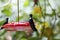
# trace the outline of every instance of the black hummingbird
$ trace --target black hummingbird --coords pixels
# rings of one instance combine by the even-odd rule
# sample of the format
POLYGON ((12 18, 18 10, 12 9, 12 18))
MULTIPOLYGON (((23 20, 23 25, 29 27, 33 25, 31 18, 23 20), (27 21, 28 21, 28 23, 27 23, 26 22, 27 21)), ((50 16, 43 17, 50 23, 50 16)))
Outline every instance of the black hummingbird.
POLYGON ((8 23, 8 18, 6 18, 5 22, 2 24, 4 25, 8 23))
MULTIPOLYGON (((8 18, 6 18, 5 22, 2 24, 4 25, 8 23, 8 18)), ((3 27, 0 28, 3 29, 3 27)))
POLYGON ((30 14, 30 18, 29 22, 31 27, 33 31, 37 31, 37 29, 36 29, 32 18, 32 14, 30 14))

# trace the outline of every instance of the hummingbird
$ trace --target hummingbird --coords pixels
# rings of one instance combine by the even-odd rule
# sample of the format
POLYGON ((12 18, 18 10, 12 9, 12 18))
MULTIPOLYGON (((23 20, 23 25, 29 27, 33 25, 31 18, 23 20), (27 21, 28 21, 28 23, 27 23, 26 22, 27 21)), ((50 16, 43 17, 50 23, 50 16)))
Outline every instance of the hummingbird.
POLYGON ((4 25, 8 23, 8 18, 6 18, 5 22, 2 24, 4 25))
MULTIPOLYGON (((8 23, 8 18, 6 18, 5 22, 2 24, 4 25, 8 23)), ((4 27, 1 27, 2 30, 4 27)))
POLYGON ((29 22, 31 27, 33 31, 37 31, 37 29, 36 29, 33 21, 32 14, 30 14, 30 18, 29 22))

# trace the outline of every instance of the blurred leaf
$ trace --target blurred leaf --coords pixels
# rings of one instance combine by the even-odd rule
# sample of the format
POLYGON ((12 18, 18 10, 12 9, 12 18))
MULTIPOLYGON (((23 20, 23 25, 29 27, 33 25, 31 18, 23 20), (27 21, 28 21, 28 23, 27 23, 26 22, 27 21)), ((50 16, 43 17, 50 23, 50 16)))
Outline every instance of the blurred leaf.
POLYGON ((41 7, 35 6, 33 10, 34 10, 34 13, 41 13, 41 7))
MULTIPOLYGON (((19 20, 23 19, 23 16, 19 16, 19 20)), ((18 21, 18 17, 17 16, 16 21, 18 21)))
POLYGON ((2 13, 6 15, 7 16, 11 16, 11 11, 9 10, 4 9, 3 11, 2 9, 2 13))
POLYGON ((25 38, 21 38, 21 40, 28 40, 25 38))
POLYGON ((60 21, 58 21, 57 26, 59 26, 60 28, 60 21))
POLYGON ((11 11, 11 4, 7 4, 9 5, 6 5, 2 11, 2 13, 6 15, 7 16, 11 16, 12 12, 11 11))
POLYGON ((53 32, 51 28, 46 28, 44 31, 44 35, 47 37, 49 37, 53 35, 53 32))
POLYGON ((1 21, 0 22, 0 26, 2 26, 5 21, 3 20, 1 21))
POLYGON ((47 22, 43 22, 42 25, 42 27, 49 28, 49 23, 47 22))
MULTIPOLYGON (((21 20, 24 21, 28 21, 29 19, 29 15, 25 13, 23 13, 21 17, 20 15, 19 18, 20 22, 21 20)), ((18 21, 18 17, 17 16, 16 21, 18 21)))
POLYGON ((60 18, 60 14, 58 12, 57 16, 60 18))
POLYGON ((12 4, 6 4, 8 5, 4 6, 4 9, 9 9, 10 10, 12 6, 12 4))
POLYGON ((27 40, 39 40, 39 38, 37 37, 31 37, 27 40))
POLYGON ((19 37, 20 32, 16 32, 16 34, 12 37, 17 38, 19 37))
POLYGON ((41 8, 42 7, 35 6, 32 12, 33 16, 35 16, 35 18, 41 18, 43 15, 41 8))
POLYGON ((53 8, 52 12, 52 16, 55 16, 56 14, 55 10, 53 8))
POLYGON ((29 15, 27 13, 23 13, 22 16, 26 19, 24 20, 29 20, 29 15))
POLYGON ((6 30, 4 30, 1 34, 0 32, 0 36, 3 36, 6 32, 6 30))
POLYGON ((7 0, 0 0, 2 2, 9 1, 7 0))
POLYGON ((4 0, 0 0, 2 2, 6 1, 4 0))
POLYGON ((22 40, 20 39, 25 38, 26 38, 26 36, 25 32, 21 31, 16 31, 15 36, 14 34, 13 39, 17 40, 18 39, 22 40))
POLYGON ((24 7, 27 7, 28 6, 30 1, 28 0, 26 0, 24 3, 24 7))

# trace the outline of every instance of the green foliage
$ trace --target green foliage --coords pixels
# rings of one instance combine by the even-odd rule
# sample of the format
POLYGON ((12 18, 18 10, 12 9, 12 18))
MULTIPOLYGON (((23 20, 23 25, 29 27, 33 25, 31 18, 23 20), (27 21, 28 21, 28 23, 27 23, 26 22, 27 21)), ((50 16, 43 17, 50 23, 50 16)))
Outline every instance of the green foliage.
POLYGON ((2 26, 4 22, 4 20, 0 21, 0 26, 2 26))
MULTIPOLYGON (((39 25, 41 25, 42 28, 41 29, 37 29, 41 31, 41 33, 43 32, 44 35, 46 35, 46 37, 48 38, 48 36, 52 36, 50 34, 51 34, 50 32, 53 31, 53 30, 50 31, 49 29, 48 30, 45 30, 42 26, 42 24, 43 23, 41 19, 43 19, 44 20, 44 16, 46 18, 47 16, 51 18, 54 18, 55 16, 58 16, 58 15, 56 15, 56 10, 55 9, 53 9, 53 7, 52 7, 52 13, 51 14, 48 14, 47 13, 45 14, 46 11, 46 8, 44 8, 45 7, 45 5, 43 4, 44 3, 44 0, 39 0, 39 2, 41 2, 42 5, 40 5, 41 6, 41 10, 40 7, 38 7, 39 6, 39 3, 38 6, 33 10, 33 12, 31 12, 33 14, 33 18, 35 21, 34 21, 35 23, 39 23, 39 25), (40 30, 43 30, 43 31, 40 30), (44 32, 43 31, 44 31, 44 32), (45 34, 44 33, 45 33, 45 34)), ((31 36, 31 37, 27 37, 25 32, 17 31, 15 32, 15 34, 13 34, 13 36, 12 36, 12 40, 39 40, 39 37, 37 37, 42 35, 43 36, 42 34, 39 35, 38 36, 34 37, 31 36)), ((1 11, 3 15, 7 16, 7 17, 11 17, 12 14, 12 11, 11 11, 12 5, 11 4, 6 5, 3 7, 3 10, 1 11)), ((22 15, 21 16, 19 16, 19 21, 25 21, 26 22, 26 21, 29 21, 29 15, 23 11, 19 11, 22 12, 22 15)), ((27 7, 30 6, 30 4, 32 0, 25 0, 24 5, 22 6, 27 7)), ((4 31, 0 32, 0 37, 3 36, 6 33, 6 30, 4 30, 4 31)), ((4 20, 0 21, 0 26, 2 26, 4 22, 4 20)), ((9 0, 0 0, 1 2, 3 2, 3 3, 9 0)), ((60 29, 60 21, 57 23, 57 26, 59 26, 60 29)), ((46 7, 49 6, 51 7, 50 3, 46 5, 46 7)), ((15 21, 16 20, 16 23, 18 21, 18 17, 16 17, 15 21)), ((60 7, 58 8, 58 12, 60 14, 60 7)), ((51 27, 53 24, 48 26, 51 27)), ((5 39, 0 39, 0 40, 5 40, 5 39)), ((47 20, 48 24, 50 24, 47 20)), ((45 23, 44 23, 44 27, 45 27, 45 23)), ((26 9, 29 12, 29 10, 26 9)), ((33 8, 34 6, 32 7, 33 8)), ((18 9, 21 10, 21 9, 18 9)), ((16 11, 18 11, 16 10, 16 11)), ((11 21, 9 20, 9 21, 11 21)), ((47 1, 47 0, 46 1, 47 1)), ((12 3, 13 4, 13 3, 12 3)), ((16 5, 15 5, 16 6, 16 5)), ((1 18, 1 17, 0 17, 1 18)), ((46 24, 47 25, 47 24, 46 24)), ((39 26, 40 27, 40 26, 39 26)), ((56 34, 57 35, 57 34, 56 34)), ((42 38, 42 37, 41 37, 42 38)))
POLYGON ((16 31, 16 32, 13 36, 13 40, 15 39, 15 40, 19 39, 17 40, 24 40, 22 39, 26 40, 26 36, 25 32, 21 31, 16 31))
POLYGON ((0 0, 2 2, 9 1, 7 0, 0 0))
POLYGON ((4 30, 4 31, 0 33, 0 36, 3 36, 6 32, 6 30, 4 30))
POLYGON ((30 1, 28 0, 26 0, 24 3, 24 7, 27 7, 29 5, 30 1))
POLYGON ((60 28, 60 21, 58 21, 57 26, 59 26, 60 28))
POLYGON ((26 38, 22 38, 21 40, 28 40, 26 38))
MULTIPOLYGON (((20 15, 19 18, 20 22, 21 20, 26 21, 30 20, 29 19, 29 15, 25 13, 23 13, 21 17, 20 15)), ((18 17, 17 16, 16 21, 18 21, 18 17)))
POLYGON ((7 16, 11 16, 12 12, 11 11, 11 4, 7 4, 9 5, 4 6, 4 10, 3 8, 2 13, 6 15, 7 16))
POLYGON ((39 38, 37 37, 32 37, 27 40, 39 40, 39 38))

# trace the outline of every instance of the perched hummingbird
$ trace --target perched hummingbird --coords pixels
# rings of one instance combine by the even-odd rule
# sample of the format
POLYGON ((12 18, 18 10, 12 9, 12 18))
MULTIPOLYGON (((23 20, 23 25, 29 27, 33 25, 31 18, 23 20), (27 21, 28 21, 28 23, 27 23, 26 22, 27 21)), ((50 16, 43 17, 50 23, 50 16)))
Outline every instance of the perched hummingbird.
MULTIPOLYGON (((5 22, 2 24, 4 25, 8 23, 8 18, 6 18, 5 22)), ((3 29, 3 27, 0 28, 3 29)))
POLYGON ((37 31, 37 29, 36 29, 32 18, 32 14, 30 14, 30 18, 29 22, 31 27, 33 31, 37 31))
POLYGON ((8 23, 8 18, 6 18, 6 21, 2 24, 4 25, 8 23))

